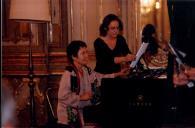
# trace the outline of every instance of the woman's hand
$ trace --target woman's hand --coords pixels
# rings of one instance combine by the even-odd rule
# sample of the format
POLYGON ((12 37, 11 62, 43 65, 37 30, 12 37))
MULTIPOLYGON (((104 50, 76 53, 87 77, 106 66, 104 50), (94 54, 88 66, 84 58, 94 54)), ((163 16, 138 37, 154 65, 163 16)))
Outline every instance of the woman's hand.
POLYGON ((124 59, 125 63, 126 62, 132 61, 136 59, 136 56, 133 54, 127 54, 124 59))
POLYGON ((130 68, 126 68, 122 69, 120 70, 122 71, 115 73, 115 77, 123 77, 128 75, 130 70, 128 69, 130 68))
POLYGON ((184 73, 188 76, 188 79, 193 80, 195 80, 195 68, 187 68, 189 69, 185 69, 184 73))
POLYGON ((85 92, 84 94, 80 95, 80 100, 85 100, 83 101, 87 100, 90 100, 92 97, 92 93, 90 92, 85 92))
POLYGON ((189 81, 188 80, 188 76, 187 75, 183 73, 178 73, 180 74, 174 74, 173 77, 173 82, 175 85, 175 87, 179 86, 183 86, 187 84, 189 81))

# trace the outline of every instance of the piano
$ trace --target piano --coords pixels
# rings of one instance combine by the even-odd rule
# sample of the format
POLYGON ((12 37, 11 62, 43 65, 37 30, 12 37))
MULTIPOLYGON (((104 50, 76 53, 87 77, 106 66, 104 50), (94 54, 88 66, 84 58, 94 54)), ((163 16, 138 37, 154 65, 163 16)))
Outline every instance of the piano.
POLYGON ((166 79, 162 79, 146 78, 142 79, 139 77, 134 77, 130 78, 127 78, 103 79, 101 88, 102 92, 101 97, 102 95, 102 103, 104 110, 107 122, 105 127, 107 128, 124 127, 136 127, 134 126, 141 127, 148 127, 152 128, 155 127, 160 124, 161 118, 163 113, 164 99, 164 91, 166 87, 166 79))

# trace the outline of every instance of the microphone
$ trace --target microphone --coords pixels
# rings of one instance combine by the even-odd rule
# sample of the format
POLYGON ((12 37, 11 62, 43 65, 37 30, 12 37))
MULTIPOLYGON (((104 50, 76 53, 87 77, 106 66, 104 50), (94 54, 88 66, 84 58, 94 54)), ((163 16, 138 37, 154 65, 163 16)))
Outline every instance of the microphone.
MULTIPOLYGON (((175 56, 176 58, 176 62, 178 63, 179 67, 180 68, 185 66, 183 65, 185 65, 182 61, 173 47, 169 42, 168 44, 171 54, 175 56)), ((187 84, 188 87, 193 87, 194 85, 195 84, 191 81, 190 80, 187 84)))

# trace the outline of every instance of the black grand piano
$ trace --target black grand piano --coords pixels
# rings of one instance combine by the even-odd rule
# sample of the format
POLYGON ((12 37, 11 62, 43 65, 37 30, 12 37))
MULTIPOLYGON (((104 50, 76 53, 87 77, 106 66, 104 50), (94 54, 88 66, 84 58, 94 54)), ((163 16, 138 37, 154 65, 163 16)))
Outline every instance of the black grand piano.
POLYGON ((100 107, 94 107, 93 109, 87 108, 84 113, 84 117, 92 121, 96 120, 100 120, 104 128, 127 128, 131 127, 135 128, 135 126, 139 128, 143 128, 147 127, 152 128, 158 126, 162 121, 163 113, 165 106, 166 102, 164 102, 166 97, 167 92, 165 91, 167 87, 167 81, 166 77, 158 77, 162 74, 166 73, 166 69, 158 69, 154 70, 136 71, 134 73, 125 78, 119 78, 103 79, 101 89, 101 103, 100 107), (100 119, 96 119, 98 112, 98 114, 100 119))
MULTIPOLYGON (((107 128, 124 127, 143 127, 141 126, 153 128, 157 126, 162 123, 160 123, 163 113, 164 104, 164 99, 165 91, 163 91, 166 87, 166 78, 161 79, 153 77, 148 77, 144 78, 143 79, 143 75, 137 75, 140 77, 123 78, 107 79, 103 79, 102 82, 102 88, 101 86, 102 94, 102 105, 104 109, 105 119, 107 123, 105 123, 107 128)), ((144 76, 147 76, 146 73, 144 76)))
POLYGON ((166 77, 159 77, 159 74, 164 73, 165 70, 152 70, 146 73, 143 72, 140 74, 125 78, 103 79, 101 89, 102 103, 105 119, 104 117, 105 123, 105 128, 161 128, 165 124, 173 124, 182 123, 186 126, 192 125, 195 113, 195 109, 193 107, 194 103, 191 98, 195 96, 194 89, 190 89, 186 87, 176 88, 169 85, 166 77), (192 119, 188 119, 189 116, 192 119))

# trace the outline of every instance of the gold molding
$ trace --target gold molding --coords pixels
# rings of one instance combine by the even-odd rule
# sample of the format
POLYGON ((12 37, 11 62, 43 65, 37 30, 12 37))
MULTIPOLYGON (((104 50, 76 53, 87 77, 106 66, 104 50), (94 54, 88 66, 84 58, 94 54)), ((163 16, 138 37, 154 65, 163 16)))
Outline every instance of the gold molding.
POLYGON ((121 0, 117 0, 117 12, 119 17, 123 16, 120 14, 122 14, 121 7, 122 4, 121 3, 122 1, 121 0))
POLYGON ((80 32, 81 36, 80 34, 81 38, 81 40, 84 40, 84 0, 81 0, 80 3, 80 11, 81 9, 80 14, 80 21, 81 21, 80 26, 81 34, 80 32))
POLYGON ((72 36, 74 31, 72 30, 74 29, 73 25, 74 21, 73 12, 73 0, 70 0, 70 16, 71 20, 70 18, 71 22, 70 20, 71 26, 71 31, 70 29, 71 33, 70 36, 71 34, 71 39, 72 41, 72 36))
POLYGON ((103 12, 103 0, 100 0, 99 11, 99 23, 101 24, 103 19, 103 15, 102 17, 103 13, 102 10, 103 12))

